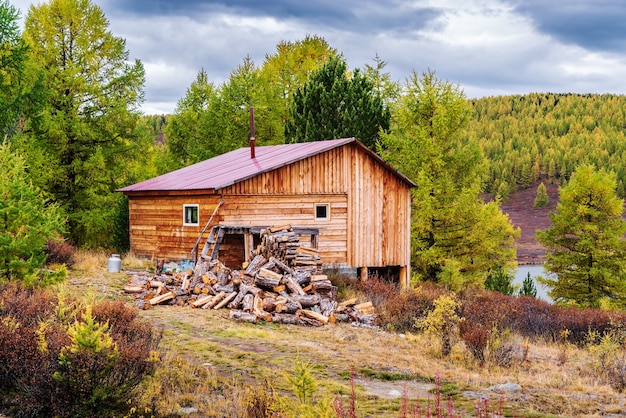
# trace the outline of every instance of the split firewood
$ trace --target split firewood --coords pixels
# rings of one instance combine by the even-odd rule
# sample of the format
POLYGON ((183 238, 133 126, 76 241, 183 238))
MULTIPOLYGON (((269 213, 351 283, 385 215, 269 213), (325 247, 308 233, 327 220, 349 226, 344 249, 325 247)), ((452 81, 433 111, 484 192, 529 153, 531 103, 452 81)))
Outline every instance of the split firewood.
POLYGON ((220 309, 224 307, 237 296, 237 292, 233 292, 225 296, 225 298, 212 308, 215 310, 220 309))
POLYGON ((203 296, 198 298, 196 301, 192 302, 191 306, 194 308, 200 308, 211 301, 214 297, 211 295, 205 295, 203 296))
POLYGON ((271 234, 274 233, 282 231, 288 231, 292 229, 292 226, 287 224, 285 225, 274 226, 267 228, 267 232, 271 234))
POLYGON ((245 268, 244 274, 254 277, 262 265, 266 263, 268 261, 263 256, 259 254, 254 257, 250 262, 246 269, 245 268))
POLYGON ((263 303, 262 298, 260 298, 258 294, 254 296, 253 306, 253 310, 252 312, 259 318, 267 322, 271 322, 272 320, 272 315, 269 313, 263 310, 263 303))
POLYGON ((210 302, 204 305, 203 306, 204 309, 211 309, 221 301, 225 298, 226 294, 225 292, 221 292, 214 296, 214 297, 210 302))
POLYGON ((320 311, 324 316, 328 317, 334 312, 338 305, 336 301, 330 299, 326 299, 324 298, 319 302, 320 311))
POLYGON ((290 289, 292 293, 299 295, 305 295, 306 293, 299 284, 295 281, 291 275, 285 275, 282 279, 286 286, 290 289))
POLYGON ((257 323, 257 319, 256 315, 253 314, 242 310, 232 309, 229 314, 229 318, 231 319, 253 323, 257 323))
POLYGON ((240 285, 239 283, 239 290, 236 297, 232 300, 229 306, 230 308, 235 309, 240 304, 244 297, 253 287, 253 286, 246 285, 245 283, 241 283, 240 285))
POLYGON ((211 287, 217 292, 231 293, 236 290, 234 285, 233 283, 229 283, 224 285, 222 285, 218 283, 211 287))
POLYGON ((251 293, 247 293, 244 297, 241 303, 241 309, 246 312, 252 312, 254 303, 254 298, 255 296, 251 293))
POLYGON ((255 284, 259 287, 271 289, 280 285, 280 281, 283 276, 270 270, 264 269, 260 269, 258 273, 256 274, 255 279, 255 284))
POLYGON ((124 287, 124 291, 127 293, 141 293, 145 292, 147 288, 146 287, 145 285, 127 285, 125 286, 124 287))
POLYGON ((375 309, 371 301, 370 301, 359 304, 355 305, 354 304, 354 308, 361 312, 363 314, 371 314, 375 313, 375 309))
POLYGON ((318 294, 313 294, 311 295, 292 295, 291 297, 294 301, 299 302, 302 306, 304 308, 309 308, 314 306, 320 303, 321 299, 320 295, 318 294))
POLYGON ((306 309, 302 309, 297 312, 297 315, 303 315, 309 318, 314 319, 321 322, 321 323, 326 324, 328 323, 328 317, 323 315, 320 313, 310 310, 306 309))
POLYGON ((357 298, 350 298, 352 299, 348 299, 338 304, 340 305, 337 306, 342 307, 346 307, 353 306, 357 304, 358 300, 357 298))
POLYGON ((270 257, 270 261, 274 263, 276 266, 278 268, 285 273, 291 275, 289 276, 294 276, 295 274, 291 268, 279 260, 273 257, 270 257))
POLYGON ((154 297, 149 300, 150 304, 153 305, 159 304, 172 299, 175 297, 175 293, 170 291, 166 293, 155 297, 154 297))
POLYGON ((289 302, 290 301, 286 301, 284 302, 275 304, 275 306, 274 311, 277 313, 281 313, 294 314, 298 311, 302 309, 302 305, 297 302, 293 301, 289 302))

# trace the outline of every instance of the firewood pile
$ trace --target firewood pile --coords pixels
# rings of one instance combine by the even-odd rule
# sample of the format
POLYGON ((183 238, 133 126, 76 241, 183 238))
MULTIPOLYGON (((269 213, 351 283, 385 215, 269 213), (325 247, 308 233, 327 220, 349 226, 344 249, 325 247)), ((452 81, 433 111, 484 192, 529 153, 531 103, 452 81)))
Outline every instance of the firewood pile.
POLYGON ((157 268, 155 274, 143 273, 133 273, 124 289, 128 293, 135 294, 135 305, 141 309, 149 309, 157 305, 169 305, 188 306, 195 309, 229 309, 229 315, 231 319, 256 323, 260 321, 309 326, 319 326, 336 322, 350 322, 359 326, 373 326, 376 316, 372 302, 359 303, 355 298, 341 303, 336 302, 337 289, 322 271, 323 266, 316 249, 300 245, 299 237, 289 225, 261 230, 261 243, 256 249, 250 262, 241 270, 230 269, 217 259, 210 261, 199 261, 193 270, 163 273, 157 268))

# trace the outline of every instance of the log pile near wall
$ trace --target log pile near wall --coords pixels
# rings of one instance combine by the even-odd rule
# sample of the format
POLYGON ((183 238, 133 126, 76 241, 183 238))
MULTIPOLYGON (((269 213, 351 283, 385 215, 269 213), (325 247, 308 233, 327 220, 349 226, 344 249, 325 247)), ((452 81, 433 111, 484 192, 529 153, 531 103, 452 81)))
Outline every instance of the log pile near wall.
POLYGON ((339 321, 369 326, 374 324, 375 314, 371 301, 359 304, 357 300, 349 300, 340 304, 336 301, 337 289, 322 271, 323 264, 314 248, 301 246, 297 235, 289 225, 266 229, 261 232, 261 243, 255 251, 254 256, 244 270, 232 270, 217 260, 199 262, 194 269, 183 272, 163 274, 158 271, 153 275, 143 274, 133 274, 124 290, 135 295, 135 305, 143 310, 158 305, 169 305, 188 306, 195 309, 230 309, 229 318, 255 323, 260 321, 311 326, 318 326, 339 321))

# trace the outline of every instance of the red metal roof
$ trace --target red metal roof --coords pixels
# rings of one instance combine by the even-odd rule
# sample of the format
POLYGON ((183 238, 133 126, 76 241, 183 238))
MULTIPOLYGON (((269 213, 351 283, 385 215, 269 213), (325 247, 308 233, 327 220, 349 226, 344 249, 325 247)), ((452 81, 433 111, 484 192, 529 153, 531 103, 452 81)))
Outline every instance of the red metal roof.
POLYGON ((255 146, 255 159, 250 158, 250 148, 241 148, 192 165, 118 190, 122 192, 159 191, 184 190, 203 190, 210 189, 217 190, 266 172, 271 171, 295 162, 353 142, 358 145, 412 186, 414 183, 391 167, 378 156, 354 138, 339 139, 313 142, 267 146, 255 146))

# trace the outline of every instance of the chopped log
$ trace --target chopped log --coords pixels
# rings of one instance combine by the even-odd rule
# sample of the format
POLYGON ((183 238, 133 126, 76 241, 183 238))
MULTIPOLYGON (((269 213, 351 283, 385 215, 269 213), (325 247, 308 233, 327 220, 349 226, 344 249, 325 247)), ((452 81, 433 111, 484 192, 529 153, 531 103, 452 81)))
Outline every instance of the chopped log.
POLYGON ((315 289, 313 285, 311 284, 310 284, 303 288, 303 290, 305 293, 306 294, 310 294, 315 293, 315 289))
POLYGON ((358 300, 357 298, 352 298, 339 303, 338 307, 346 307, 353 306, 357 304, 358 300))
POLYGON ((204 284, 212 286, 213 285, 217 283, 217 278, 216 274, 211 271, 208 271, 201 276, 204 284))
POLYGON ((352 306, 363 314, 371 314, 375 313, 375 309, 371 301, 370 301, 359 304, 352 306))
POLYGON ((261 269, 255 277, 255 284, 259 287, 267 288, 268 289, 272 289, 280 285, 280 280, 282 276, 270 270, 261 269))
POLYGON ((244 311, 248 312, 252 312, 253 308, 254 300, 254 295, 250 293, 249 293, 244 296, 244 297, 241 303, 241 309, 244 311))
POLYGON ((276 303, 274 311, 277 313, 295 314, 297 311, 302 309, 302 307, 298 302, 292 301, 290 302, 288 301, 280 303, 276 303))
POLYGON ((328 317, 334 312, 338 305, 336 301, 329 299, 323 299, 320 301, 319 308, 320 306, 320 311, 324 316, 328 317))
POLYGON ((206 262, 200 262, 198 263, 197 263, 194 269, 193 276, 195 278, 202 277, 210 268, 210 264, 206 262))
POLYGON ((214 297, 211 295, 207 295, 200 297, 195 301, 190 304, 194 308, 200 308, 211 301, 214 297))
POLYGON ((211 287, 217 292, 220 292, 231 293, 235 291, 235 287, 233 283, 230 283, 225 285, 221 285, 218 283, 211 287))
POLYGON ((286 286, 290 289, 292 293, 299 295, 305 295, 306 293, 302 288, 290 275, 286 275, 282 279, 286 286))
POLYGON ((289 275, 294 276, 295 274, 291 268, 279 260, 273 257, 270 257, 270 261, 274 263, 280 270, 289 275))
POLYGON ((237 293, 238 292, 233 292, 229 294, 225 297, 225 298, 212 308, 215 310, 223 308, 225 306, 236 297, 237 293))
POLYGON ((352 319, 351 318, 348 314, 342 313, 335 313, 334 316, 338 322, 348 322, 352 319))
POLYGON ((273 314, 272 315, 272 322, 278 323, 280 324, 295 325, 299 325, 300 323, 300 318, 294 315, 288 314, 275 313, 273 314))
POLYGON ((186 291, 189 289, 191 279, 189 274, 188 274, 186 275, 185 275, 182 281, 181 288, 182 289, 186 291))
POLYGON ((245 295, 253 289, 253 286, 246 285, 245 283, 241 283, 239 286, 239 290, 236 297, 233 299, 229 305, 230 308, 233 309, 237 308, 243 299, 245 295))
POLYGON ((286 286, 286 285, 281 284, 281 285, 274 287, 273 290, 274 293, 279 293, 285 291, 287 287, 286 286))
POLYGON ((265 321, 266 322, 271 322, 272 320, 272 315, 269 313, 264 311, 262 307, 263 307, 263 300, 258 294, 254 296, 253 307, 252 313, 256 315, 259 318, 265 321))
POLYGON ((295 301, 300 303, 303 308, 309 308, 314 306, 320 303, 321 299, 320 295, 318 294, 314 294, 310 295, 292 295, 291 298, 295 301))
POLYGON ((232 309, 229 314, 229 318, 231 319, 253 323, 257 324, 257 318, 254 314, 240 310, 232 309))
POLYGON ((211 301, 203 306, 204 309, 210 309, 214 307, 216 305, 222 300, 223 300, 226 295, 226 293, 225 292, 221 292, 214 296, 214 297, 211 301))
POLYGON ((311 272, 309 271, 304 271, 296 269, 293 276, 294 280, 301 286, 306 286, 310 284, 311 272))
POLYGON ((154 305, 159 304, 172 299, 176 296, 175 293, 170 291, 164 294, 154 297, 149 300, 150 304, 154 306, 154 305))
POLYGON ((306 309, 302 309, 297 312, 297 315, 303 315, 307 317, 318 321, 324 324, 328 324, 328 317, 323 315, 320 313, 310 310, 306 309))
POLYGON ((127 293, 142 293, 147 290, 145 285, 127 285, 125 286, 124 287, 124 291, 127 293))
POLYGON ((203 289, 204 289, 204 286, 196 285, 197 286, 193 287, 192 292, 193 294, 197 295, 201 294, 203 289))
POLYGON ((229 283, 230 279, 230 274, 231 270, 228 268, 222 265, 220 265, 220 267, 217 273, 217 283, 221 285, 226 285, 229 283))
POLYGON ((257 255, 251 260, 249 264, 245 270, 244 274, 254 277, 262 265, 266 263, 267 260, 261 254, 257 255))
POLYGON ((267 232, 270 234, 271 234, 285 230, 285 231, 289 231, 292 230, 292 226, 288 224, 283 225, 275 226, 267 228, 267 232))

